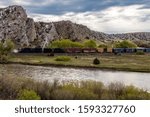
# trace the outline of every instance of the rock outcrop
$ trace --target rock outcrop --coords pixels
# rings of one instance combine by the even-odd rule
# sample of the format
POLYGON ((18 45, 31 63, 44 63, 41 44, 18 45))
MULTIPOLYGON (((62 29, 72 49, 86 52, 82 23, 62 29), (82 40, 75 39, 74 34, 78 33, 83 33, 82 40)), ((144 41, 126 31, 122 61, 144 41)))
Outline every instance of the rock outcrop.
POLYGON ((23 46, 24 44, 28 45, 29 44, 28 39, 26 34, 26 30, 27 24, 26 25, 27 17, 25 10, 22 7, 18 6, 11 6, 7 8, 5 8, 0 10, 0 40, 9 39, 13 39, 17 45, 19 45, 23 46))
POLYGON ((87 27, 86 26, 73 23, 70 21, 50 22, 51 23, 38 22, 34 22, 33 18, 28 18, 25 10, 20 6, 9 6, 9 7, 1 9, 0 10, 0 41, 4 41, 6 39, 12 39, 16 45, 17 48, 26 47, 44 47, 51 41, 58 39, 70 39, 74 41, 82 41, 86 39, 91 39, 103 42, 111 41, 115 41, 119 39, 123 40, 126 39, 132 40, 136 42, 143 40, 142 41, 150 42, 150 33, 137 33, 117 34, 107 34, 100 32, 93 31, 91 30, 87 27))

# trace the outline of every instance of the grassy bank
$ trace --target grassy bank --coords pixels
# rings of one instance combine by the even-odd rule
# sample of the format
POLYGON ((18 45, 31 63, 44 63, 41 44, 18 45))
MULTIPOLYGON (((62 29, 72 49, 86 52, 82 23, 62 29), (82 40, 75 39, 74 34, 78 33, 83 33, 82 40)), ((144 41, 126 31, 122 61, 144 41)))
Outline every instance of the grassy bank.
POLYGON ((59 61, 57 60, 57 56, 51 57, 40 55, 42 56, 24 55, 13 55, 8 61, 8 62, 13 63, 27 64, 34 65, 40 65, 51 66, 49 65, 60 66, 76 67, 95 68, 117 70, 127 71, 144 72, 150 72, 150 55, 137 55, 125 54, 120 56, 116 55, 98 55, 80 56, 74 57, 76 56, 70 56, 70 58, 66 61, 59 61), (93 61, 96 57, 100 60, 100 64, 99 65, 95 65, 94 66, 93 61))
POLYGON ((150 93, 147 92, 143 90, 136 88, 132 86, 124 86, 123 84, 117 83, 109 84, 108 86, 104 86, 104 84, 100 82, 90 81, 84 81, 67 83, 59 84, 56 80, 52 83, 44 82, 40 82, 25 78, 12 78, 8 76, 6 77, 0 77, 0 99, 14 100, 19 99, 23 99, 28 100, 26 99, 34 100, 38 99, 47 100, 85 100, 83 99, 90 100, 104 100, 102 99, 108 100, 106 99, 115 100, 125 100, 123 99, 129 100, 127 99, 134 100, 140 100, 144 99, 149 100, 150 98, 150 93))

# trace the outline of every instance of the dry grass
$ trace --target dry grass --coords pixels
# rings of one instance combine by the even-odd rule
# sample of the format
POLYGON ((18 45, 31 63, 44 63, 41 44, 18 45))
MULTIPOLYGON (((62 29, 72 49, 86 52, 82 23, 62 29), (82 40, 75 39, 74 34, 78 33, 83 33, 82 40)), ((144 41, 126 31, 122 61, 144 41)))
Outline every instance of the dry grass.
POLYGON ((145 55, 138 55, 134 54, 134 55, 129 54, 125 54, 120 56, 112 55, 100 55, 78 56, 76 59, 75 56, 70 56, 69 58, 71 59, 68 61, 56 61, 57 56, 53 57, 43 56, 31 56, 26 55, 22 56, 14 56, 9 59, 9 62, 23 63, 27 64, 42 65, 57 65, 77 67, 93 67, 98 68, 119 70, 128 71, 146 72, 150 72, 150 56, 149 54, 145 55), (96 57, 97 58, 99 59, 101 64, 97 65, 95 65, 94 66, 93 61, 96 57))
MULTIPOLYGON (((24 94, 25 92, 23 94, 25 98, 22 99, 28 99, 27 95, 31 94, 30 95, 37 98, 38 95, 38 99, 47 100, 86 100, 94 100, 109 99, 113 100, 128 99, 134 100, 136 99, 140 100, 145 99, 149 100, 150 99, 150 95, 149 93, 145 91, 132 86, 124 86, 123 84, 117 83, 113 83, 108 86, 104 86, 103 83, 99 82, 91 81, 85 81, 75 82, 60 84, 56 81, 52 82, 54 83, 43 82, 33 81, 35 80, 24 78, 12 78, 8 76, 6 77, 0 77, 0 99, 6 99, 13 100, 20 99, 20 95, 19 95, 21 91, 25 91, 29 94, 24 94), (33 92, 28 92, 28 91, 32 91, 33 92)), ((29 99, 33 99, 31 98, 29 97, 29 99)))

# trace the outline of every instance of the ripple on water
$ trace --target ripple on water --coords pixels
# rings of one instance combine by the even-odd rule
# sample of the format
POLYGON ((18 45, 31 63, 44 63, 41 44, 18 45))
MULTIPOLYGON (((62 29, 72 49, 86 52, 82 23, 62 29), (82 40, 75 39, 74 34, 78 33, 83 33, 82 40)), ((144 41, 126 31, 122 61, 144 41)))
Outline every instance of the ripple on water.
POLYGON ((106 84, 113 82, 119 82, 123 83, 127 85, 133 85, 147 90, 150 91, 150 84, 149 86, 150 78, 150 73, 145 73, 131 72, 113 71, 96 70, 92 69, 82 69, 68 68, 56 67, 52 67, 34 66, 13 64, 11 65, 0 65, 0 74, 4 76, 10 75, 15 78, 17 77, 28 78, 32 78, 38 80, 47 80, 51 82, 52 81, 56 79, 61 80, 59 81, 63 81, 82 80, 91 80, 100 81, 106 84))

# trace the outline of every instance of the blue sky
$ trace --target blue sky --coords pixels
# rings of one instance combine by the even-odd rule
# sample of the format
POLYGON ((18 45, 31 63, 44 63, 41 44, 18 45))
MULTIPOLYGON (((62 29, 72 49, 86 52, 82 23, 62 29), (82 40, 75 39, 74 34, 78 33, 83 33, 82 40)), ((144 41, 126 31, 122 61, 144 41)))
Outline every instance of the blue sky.
POLYGON ((42 21, 49 22, 53 21, 70 20, 73 22, 85 25, 92 29, 92 30, 109 33, 116 33, 137 32, 150 32, 150 0, 1 0, 0 3, 0 7, 6 7, 10 5, 19 5, 23 6, 26 10, 29 16, 30 17, 34 18, 35 21, 42 21))

